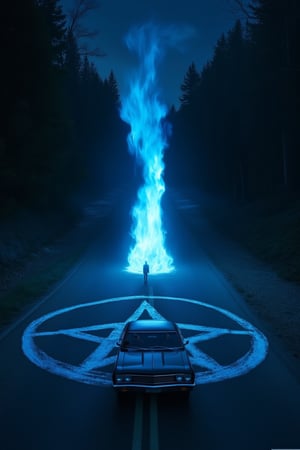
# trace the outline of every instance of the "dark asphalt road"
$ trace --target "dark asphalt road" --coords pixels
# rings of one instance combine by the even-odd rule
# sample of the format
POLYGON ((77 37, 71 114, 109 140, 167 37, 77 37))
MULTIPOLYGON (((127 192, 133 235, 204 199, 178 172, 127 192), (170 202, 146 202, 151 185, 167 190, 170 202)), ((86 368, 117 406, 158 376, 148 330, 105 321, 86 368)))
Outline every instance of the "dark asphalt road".
POLYGON ((175 210, 167 216, 168 244, 175 261, 176 271, 171 274, 150 277, 148 286, 144 288, 142 276, 129 274, 123 270, 128 244, 125 230, 119 228, 122 221, 117 208, 104 236, 99 236, 72 274, 58 286, 46 300, 0 341, 1 364, 0 383, 0 450, 186 450, 247 450, 300 449, 300 386, 279 350, 270 345, 264 359, 265 337, 272 342, 271 338, 243 301, 209 260, 201 248, 201 240, 210 238, 208 226, 204 220, 199 230, 199 243, 189 232, 179 214, 175 210), (182 325, 183 333, 190 341, 188 346, 197 375, 198 384, 187 403, 175 395, 133 395, 120 403, 111 387, 110 378, 115 352, 114 344, 125 320, 131 316, 152 317, 161 315, 182 325))

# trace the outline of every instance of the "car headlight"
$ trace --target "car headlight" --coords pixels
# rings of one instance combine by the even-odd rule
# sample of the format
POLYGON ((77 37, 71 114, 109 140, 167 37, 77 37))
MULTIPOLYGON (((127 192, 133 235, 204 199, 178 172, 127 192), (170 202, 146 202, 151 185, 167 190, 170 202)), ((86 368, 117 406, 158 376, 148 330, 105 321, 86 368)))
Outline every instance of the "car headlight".
POLYGON ((176 375, 176 381, 181 383, 186 382, 190 383, 192 380, 192 376, 188 374, 186 375, 176 375))
POLYGON ((179 382, 183 382, 184 380, 182 375, 176 375, 176 381, 179 382))
POLYGON ((116 382, 119 383, 128 383, 132 381, 132 377, 129 375, 120 375, 116 376, 116 382))

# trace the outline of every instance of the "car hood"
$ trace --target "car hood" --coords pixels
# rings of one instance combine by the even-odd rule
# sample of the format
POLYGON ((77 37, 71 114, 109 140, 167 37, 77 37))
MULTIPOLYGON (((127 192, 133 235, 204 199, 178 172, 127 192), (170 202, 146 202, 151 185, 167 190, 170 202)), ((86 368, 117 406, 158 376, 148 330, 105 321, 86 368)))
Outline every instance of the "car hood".
POLYGON ((130 371, 146 373, 156 373, 186 371, 190 371, 191 369, 188 357, 186 350, 166 351, 148 351, 120 351, 117 360, 117 371, 130 371))

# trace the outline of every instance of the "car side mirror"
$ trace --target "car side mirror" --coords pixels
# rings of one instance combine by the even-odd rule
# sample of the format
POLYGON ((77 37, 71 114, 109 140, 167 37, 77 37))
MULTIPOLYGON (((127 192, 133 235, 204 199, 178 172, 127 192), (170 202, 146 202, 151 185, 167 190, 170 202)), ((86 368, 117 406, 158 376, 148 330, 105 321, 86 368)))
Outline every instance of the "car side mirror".
POLYGON ((184 345, 187 345, 189 342, 189 340, 184 340, 183 344, 184 342, 184 345))
POLYGON ((115 343, 117 344, 115 345, 119 347, 121 345, 120 341, 118 341, 115 343))

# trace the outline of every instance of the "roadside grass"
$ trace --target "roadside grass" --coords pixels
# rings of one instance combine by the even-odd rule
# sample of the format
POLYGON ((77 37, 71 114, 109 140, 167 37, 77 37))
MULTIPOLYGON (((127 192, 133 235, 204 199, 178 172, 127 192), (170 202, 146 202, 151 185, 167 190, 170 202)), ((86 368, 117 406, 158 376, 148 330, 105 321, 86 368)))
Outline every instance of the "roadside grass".
POLYGON ((85 247, 79 247, 68 252, 62 256, 61 254, 51 258, 51 262, 47 261, 41 264, 41 267, 26 275, 17 283, 15 287, 9 290, 0 297, 0 327, 3 327, 7 325, 23 311, 39 299, 43 297, 57 282, 63 278, 79 259, 83 252, 85 247))
POLYGON ((43 298, 61 281, 73 270, 95 238, 101 236, 105 239, 105 235, 110 228, 113 216, 112 209, 113 197, 109 191, 101 200, 97 199, 89 201, 79 209, 71 212, 67 210, 64 214, 49 212, 49 214, 37 214, 30 211, 21 211, 15 216, 3 219, 0 225, 0 331, 25 313, 37 302, 43 298))
POLYGON ((217 207, 207 205, 206 210, 208 217, 216 224, 218 229, 239 242, 245 247, 254 255, 263 261, 267 262, 281 277, 289 281, 300 283, 300 199, 297 197, 282 196, 268 197, 260 200, 243 206, 223 205, 217 207))
POLYGON ((252 230, 248 224, 245 230, 245 236, 247 247, 255 253, 259 257, 270 264, 278 273, 282 277, 290 281, 300 283, 300 217, 290 217, 286 214, 281 214, 274 217, 262 220, 255 220, 252 224, 252 230))

